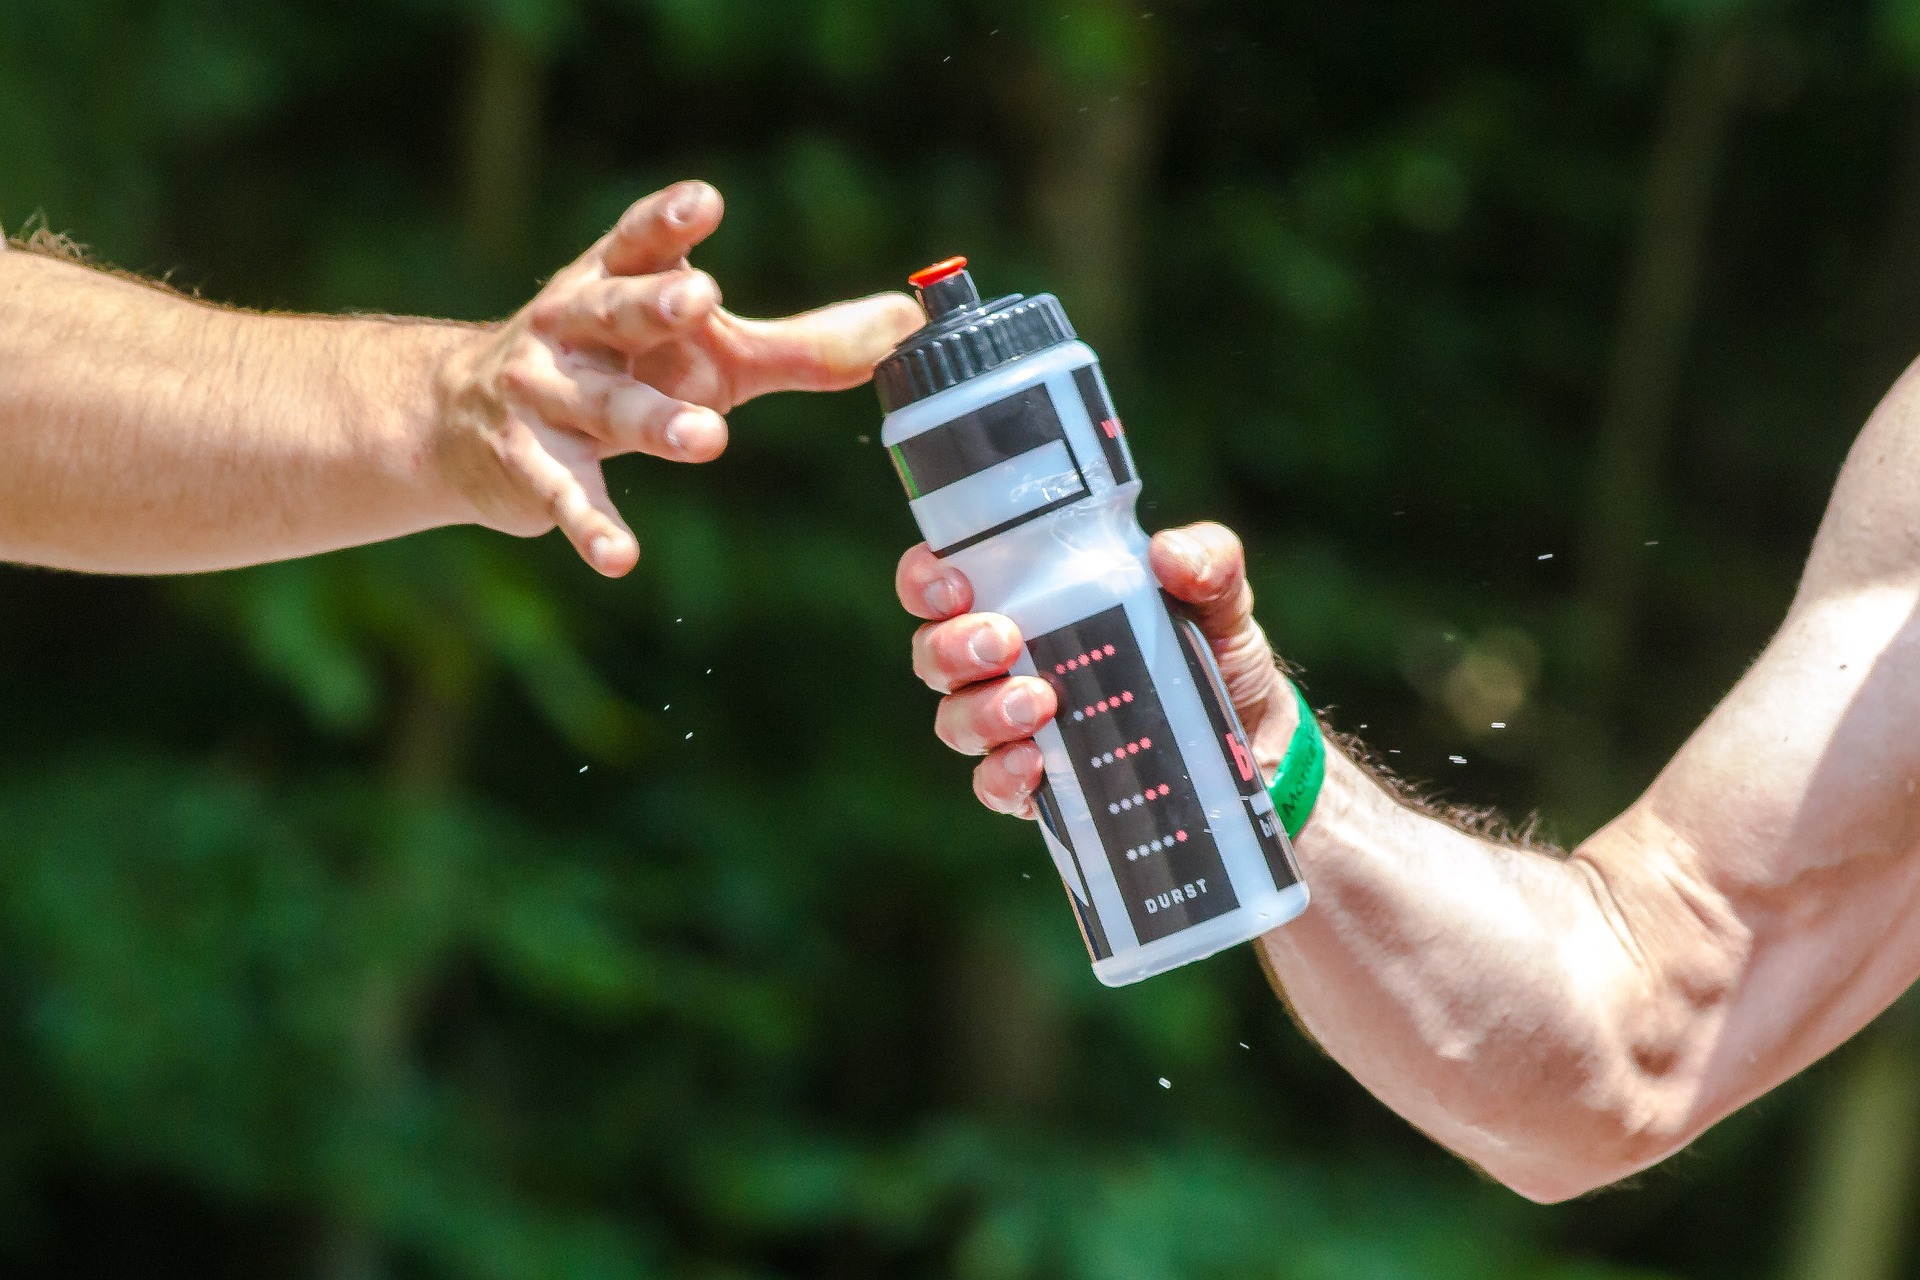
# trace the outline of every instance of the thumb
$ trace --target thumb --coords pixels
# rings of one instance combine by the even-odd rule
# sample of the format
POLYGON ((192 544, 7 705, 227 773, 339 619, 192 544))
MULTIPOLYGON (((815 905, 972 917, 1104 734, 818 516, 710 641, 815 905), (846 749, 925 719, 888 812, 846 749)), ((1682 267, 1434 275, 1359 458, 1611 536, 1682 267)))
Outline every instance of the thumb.
POLYGON ((1211 646, 1232 702, 1251 735, 1271 710, 1292 705, 1285 697, 1280 669, 1266 638, 1253 616, 1254 595, 1247 580, 1243 545, 1234 533, 1218 523, 1200 523, 1156 534, 1150 546, 1150 564, 1166 592, 1191 607, 1192 616, 1211 646))
POLYGON ((783 319, 767 321, 725 316, 726 341, 735 367, 731 370, 736 402, 783 390, 832 391, 860 385, 871 376, 874 366, 906 336, 926 323, 918 303, 900 293, 888 293, 834 305, 783 319))

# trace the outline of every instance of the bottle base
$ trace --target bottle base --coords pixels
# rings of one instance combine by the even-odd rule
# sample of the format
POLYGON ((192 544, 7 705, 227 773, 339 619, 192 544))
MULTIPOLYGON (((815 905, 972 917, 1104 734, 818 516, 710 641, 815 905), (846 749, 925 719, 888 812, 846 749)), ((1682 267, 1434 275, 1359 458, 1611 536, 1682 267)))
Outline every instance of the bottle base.
POLYGON ((1231 912, 1168 937, 1095 963, 1092 968, 1098 981, 1109 987, 1125 986, 1205 958, 1255 938, 1298 917, 1308 906, 1310 897, 1306 883, 1301 882, 1254 899, 1231 912))

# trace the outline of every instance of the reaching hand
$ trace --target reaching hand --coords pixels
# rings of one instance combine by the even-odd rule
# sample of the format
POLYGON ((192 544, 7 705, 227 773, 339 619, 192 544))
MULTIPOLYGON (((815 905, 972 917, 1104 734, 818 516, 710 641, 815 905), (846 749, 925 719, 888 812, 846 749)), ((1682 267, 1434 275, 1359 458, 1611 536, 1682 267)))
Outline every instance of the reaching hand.
MULTIPOLYGON (((967 613, 974 599, 971 584, 959 570, 939 559, 922 542, 904 554, 896 574, 896 590, 903 606, 915 616, 932 620, 914 634, 912 667, 920 678, 943 697, 936 715, 936 735, 959 753, 986 757, 974 770, 974 791, 983 804, 996 811, 1032 818, 1031 795, 1043 776, 1041 753, 1030 739, 1054 715, 1057 703, 1050 684, 1036 677, 1006 675, 1024 643, 1013 621, 1001 615, 967 613)), ((1194 618, 1211 645, 1229 693, 1251 739, 1256 759, 1269 777, 1297 723, 1297 710, 1264 634, 1252 616, 1253 601, 1240 540, 1223 525, 1204 523, 1156 534, 1150 549, 1150 566, 1166 591, 1192 607, 1194 618)))
POLYGON ((608 495, 600 464, 609 457, 636 451, 683 462, 707 462, 722 453, 727 441, 726 411, 754 397, 778 390, 838 390, 860 384, 896 342, 925 321, 918 305, 902 294, 884 294, 774 321, 745 320, 720 307, 720 289, 709 275, 688 265, 687 253, 716 229, 724 212, 720 193, 703 182, 681 182, 636 202, 605 237, 559 274, 518 314, 451 361, 442 378, 444 427, 437 451, 447 479, 494 529, 530 537, 558 525, 589 565, 607 576, 622 576, 637 563, 639 545, 608 495))

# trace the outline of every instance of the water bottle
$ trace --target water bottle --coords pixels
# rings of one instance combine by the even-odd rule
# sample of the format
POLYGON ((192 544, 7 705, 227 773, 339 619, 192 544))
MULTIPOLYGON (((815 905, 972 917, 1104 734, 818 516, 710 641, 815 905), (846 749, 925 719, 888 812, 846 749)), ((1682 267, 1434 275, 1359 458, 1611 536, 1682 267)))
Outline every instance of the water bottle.
POLYGON ((933 553, 963 571, 974 586, 975 608, 1009 616, 1026 640, 1012 672, 1046 679, 1059 699, 1057 716, 1036 735, 1046 773, 1034 798, 1040 831, 1065 887, 1100 982, 1126 985, 1249 940, 1296 917, 1308 904, 1308 892, 1204 637, 1157 585, 1135 509, 1142 486, 1092 348, 1077 339, 1061 305, 1052 294, 982 301, 961 257, 911 276, 930 321, 882 361, 874 378, 885 416, 882 437, 908 494, 912 514, 933 553))

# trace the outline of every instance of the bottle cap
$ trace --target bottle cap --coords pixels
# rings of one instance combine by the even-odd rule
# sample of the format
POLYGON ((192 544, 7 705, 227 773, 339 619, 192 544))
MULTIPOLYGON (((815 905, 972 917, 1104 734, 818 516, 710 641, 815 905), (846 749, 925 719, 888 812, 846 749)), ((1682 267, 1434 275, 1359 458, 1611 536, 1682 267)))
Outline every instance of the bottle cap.
POLYGON ((1048 293, 1029 298, 1016 294, 983 303, 962 257, 952 257, 909 276, 930 319, 927 325, 909 336, 876 367, 874 382, 884 411, 888 413, 1021 357, 1077 337, 1058 300, 1048 293))

